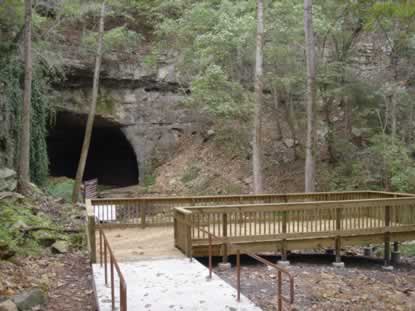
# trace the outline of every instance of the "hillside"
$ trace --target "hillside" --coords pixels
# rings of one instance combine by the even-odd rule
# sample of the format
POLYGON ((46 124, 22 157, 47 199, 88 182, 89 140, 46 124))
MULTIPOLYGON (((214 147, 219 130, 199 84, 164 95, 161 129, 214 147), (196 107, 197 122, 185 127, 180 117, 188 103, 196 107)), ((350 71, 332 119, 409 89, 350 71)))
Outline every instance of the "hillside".
MULTIPOLYGON (((102 198, 141 198, 96 207, 90 220, 98 227, 103 223, 122 225, 140 224, 140 228, 112 232, 111 244, 140 255, 140 230, 145 230, 147 216, 169 220, 168 238, 162 241, 160 248, 173 244, 173 206, 147 208, 147 197, 296 193, 308 192, 300 201, 320 201, 311 193, 373 190, 402 193, 402 206, 381 200, 374 216, 371 204, 372 192, 367 191, 367 201, 343 219, 359 223, 361 240, 345 247, 340 243, 354 241, 342 224, 341 203, 323 215, 317 202, 307 221, 305 211, 291 217, 292 227, 320 225, 315 244, 309 247, 287 249, 287 241, 304 245, 314 239, 303 241, 287 238, 287 234, 304 235, 309 232, 287 232, 287 213, 277 205, 263 213, 265 232, 267 222, 280 232, 259 236, 270 249, 260 254, 285 262, 288 255, 295 260, 291 270, 298 280, 299 305, 305 310, 406 310, 414 301, 414 278, 413 216, 409 193, 415 193, 415 5, 412 1, 234 0, 0 0, 0 311, 70 310, 95 310, 93 276, 85 232, 87 202, 83 196, 82 182, 97 180, 98 196, 102 198), (352 270, 318 267, 333 259, 340 263, 341 253, 352 270), (389 255, 399 256, 402 249, 402 262, 396 261, 396 272, 389 271, 389 255), (101 219, 97 212, 100 208, 110 210, 112 219, 101 219), (360 228, 360 220, 377 223, 378 227, 360 228), (320 227, 322 219, 332 227, 327 232, 320 227), (127 232, 132 232, 138 240, 129 239, 127 232), (336 256, 331 256, 329 247, 335 248, 336 256), (390 208, 407 211, 390 213, 390 208), (383 293, 397 293, 393 299, 383 293), (132 205, 134 217, 128 220, 132 205), (380 270, 384 262, 388 271, 380 270)), ((266 310, 275 310, 276 277, 246 259, 243 267, 250 276, 245 295, 266 310)), ((235 269, 216 272, 233 286, 235 269)), ((186 226, 186 249, 192 254, 194 235, 186 226)), ((214 216, 223 221, 222 232, 228 232, 227 211, 214 216)), ((378 200, 397 199, 396 195, 378 192, 378 200)), ((226 247, 228 236, 224 234, 222 261, 227 261, 226 247)), ((251 221, 251 214, 241 214, 238 221, 244 221, 251 221)), ((147 241, 150 249, 158 243, 150 236, 147 241)))

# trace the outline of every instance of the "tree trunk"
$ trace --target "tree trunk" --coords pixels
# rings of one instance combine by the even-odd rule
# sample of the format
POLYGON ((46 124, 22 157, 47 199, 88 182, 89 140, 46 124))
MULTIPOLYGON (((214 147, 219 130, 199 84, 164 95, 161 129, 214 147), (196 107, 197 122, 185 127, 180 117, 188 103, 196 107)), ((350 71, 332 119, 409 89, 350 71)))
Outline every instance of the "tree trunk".
POLYGON ((396 140, 395 139, 397 135, 397 103, 396 96, 394 93, 391 97, 391 132, 392 140, 396 140))
POLYGON ((399 58, 397 54, 396 47, 400 44, 395 42, 392 50, 391 57, 390 55, 391 60, 390 60, 393 72, 393 76, 394 82, 392 90, 392 93, 390 97, 390 113, 391 127, 391 131, 392 141, 394 141, 397 135, 397 101, 396 99, 397 93, 399 89, 398 83, 399 75, 398 69, 399 63, 399 58))
POLYGON ((21 118, 21 122, 19 142, 18 178, 18 192, 24 194, 28 194, 30 190, 30 140, 31 132, 30 134, 31 122, 31 104, 32 82, 32 0, 25 0, 25 28, 24 51, 25 72, 24 85, 24 91, 23 106, 21 118))
MULTIPOLYGON (((334 125, 330 118, 331 114, 331 108, 334 101, 334 97, 328 97, 330 98, 325 98, 324 103, 325 101, 325 114, 328 132, 327 133, 327 141, 329 160, 330 163, 334 163, 337 161, 333 144, 334 144, 334 125)), ((351 137, 349 136, 345 136, 349 138, 351 137)))
POLYGON ((409 144, 413 142, 413 138, 412 140, 413 135, 412 135, 414 128, 414 105, 410 105, 409 120, 406 127, 405 140, 407 144, 409 144))
POLYGON ((286 104, 286 110, 287 120, 289 127, 291 135, 292 140, 293 138, 294 144, 293 148, 294 154, 294 160, 298 160, 297 149, 297 132, 298 126, 296 122, 296 120, 294 108, 294 103, 292 102, 291 95, 288 95, 288 96, 286 104))
POLYGON ((253 137, 253 166, 254 188, 254 193, 262 193, 263 191, 262 157, 262 121, 263 89, 263 51, 264 29, 264 11, 263 0, 257 0, 257 25, 256 48, 255 84, 255 97, 256 101, 255 106, 254 122, 253 137))
POLYGON ((75 182, 72 195, 72 202, 75 204, 79 199, 81 185, 83 178, 85 168, 92 134, 97 102, 99 85, 100 71, 102 59, 102 53, 104 30, 105 2, 103 0, 101 11, 99 26, 98 44, 94 74, 92 100, 87 122, 84 139, 81 152, 80 160, 78 166, 75 182))
POLYGON ((341 99, 340 99, 344 108, 345 132, 345 137, 351 140, 352 134, 353 109, 352 105, 352 101, 346 96, 342 96, 341 99))
POLYGON ((280 118, 280 113, 279 115, 280 109, 280 102, 278 92, 276 88, 277 87, 272 87, 272 89, 271 90, 274 103, 274 107, 276 112, 276 136, 277 141, 281 141, 283 137, 282 135, 282 131, 279 116, 280 118))
POLYGON ((312 0, 304 0, 304 22, 306 46, 307 76, 307 134, 306 149, 305 172, 305 192, 315 192, 315 149, 316 151, 315 142, 315 135, 316 130, 315 126, 316 122, 315 118, 316 102, 316 69, 315 48, 313 28, 312 9, 312 0))

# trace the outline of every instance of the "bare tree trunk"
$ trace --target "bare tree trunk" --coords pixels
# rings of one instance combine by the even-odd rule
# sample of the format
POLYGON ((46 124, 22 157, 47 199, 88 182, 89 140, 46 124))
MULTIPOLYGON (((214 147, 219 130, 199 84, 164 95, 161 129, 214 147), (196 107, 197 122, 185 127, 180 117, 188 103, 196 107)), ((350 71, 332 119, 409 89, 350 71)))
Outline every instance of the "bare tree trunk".
POLYGON ((410 105, 409 120, 409 121, 406 127, 405 140, 407 144, 412 143, 412 135, 414 128, 414 109, 414 105, 410 105))
POLYGON ((31 135, 30 131, 31 127, 31 104, 32 82, 32 0, 25 0, 25 28, 24 51, 25 70, 23 106, 21 118, 21 124, 19 142, 18 180, 18 192, 24 194, 28 194, 30 190, 30 139, 31 135))
POLYGON ((255 108, 253 136, 253 166, 254 188, 254 193, 262 193, 263 191, 262 157, 262 121, 263 89, 263 51, 264 29, 264 11, 263 0, 257 0, 257 25, 256 48, 255 84, 255 97, 256 99, 255 108))
POLYGON ((395 139, 397 135, 397 103, 395 94, 394 93, 391 97, 391 132, 392 140, 396 140, 395 139))
POLYGON ((315 48, 313 28, 312 7, 312 0, 304 0, 304 21, 306 45, 307 73, 307 134, 306 149, 305 172, 305 192, 315 192, 315 158, 316 148, 315 143, 316 121, 315 117, 316 103, 316 69, 315 48))
POLYGON ((99 26, 98 44, 97 51, 93 83, 92 100, 87 122, 84 139, 77 171, 75 182, 72 195, 72 202, 75 204, 79 200, 80 190, 85 168, 89 150, 91 139, 95 115, 98 95, 100 72, 101 65, 102 59, 102 53, 104 30, 105 2, 103 0, 101 11, 99 26))
POLYGON ((288 96, 286 104, 286 108, 287 120, 291 134, 291 138, 293 139, 294 143, 293 149, 294 153, 294 160, 297 160, 298 157, 297 152, 297 130, 298 126, 296 122, 294 107, 291 97, 292 96, 288 94, 288 96))
MULTIPOLYGON (((328 131, 327 136, 327 142, 329 158, 329 162, 331 163, 335 163, 336 161, 335 151, 333 147, 334 139, 334 126, 330 119, 331 113, 331 108, 334 101, 334 97, 330 96, 329 98, 325 98, 324 100, 325 104, 325 114, 328 131)), ((348 137, 350 136, 345 136, 348 137)))
POLYGON ((281 141, 283 137, 282 135, 282 131, 280 122, 279 117, 280 117, 279 113, 280 109, 280 102, 278 92, 276 88, 277 87, 272 87, 271 90, 274 103, 274 107, 276 112, 276 131, 277 141, 281 141))
POLYGON ((342 96, 341 99, 340 99, 344 107, 345 128, 345 137, 346 137, 350 140, 352 136, 352 130, 353 112, 352 101, 346 96, 342 96))
POLYGON ((390 113, 391 127, 391 131, 392 141, 394 141, 397 135, 397 102, 396 98, 397 92, 399 88, 397 84, 399 76, 398 68, 399 64, 399 58, 396 52, 396 45, 395 43, 390 57, 391 59, 390 61, 392 66, 394 83, 392 90, 392 93, 390 97, 390 113))

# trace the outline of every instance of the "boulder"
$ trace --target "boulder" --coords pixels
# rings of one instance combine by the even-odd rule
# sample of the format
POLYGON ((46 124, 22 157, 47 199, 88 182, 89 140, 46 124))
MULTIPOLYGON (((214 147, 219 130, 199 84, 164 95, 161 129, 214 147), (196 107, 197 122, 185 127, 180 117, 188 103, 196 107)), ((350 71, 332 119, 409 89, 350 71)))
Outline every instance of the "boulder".
POLYGON ((35 240, 37 240, 40 245, 44 247, 49 247, 53 245, 56 241, 56 237, 54 233, 46 230, 41 230, 34 232, 32 235, 35 240))
POLYGON ((15 202, 19 200, 23 200, 25 197, 22 195, 18 193, 14 192, 0 192, 0 200, 6 199, 10 201, 15 202))
POLYGON ((53 243, 52 248, 52 252, 56 253, 57 254, 63 254, 68 252, 69 250, 69 244, 65 241, 61 241, 63 240, 53 243))
POLYGON ((15 230, 21 231, 25 231, 29 229, 30 227, 22 220, 21 219, 17 220, 13 225, 12 228, 15 230))
POLYGON ((16 172, 10 169, 6 168, 1 168, 0 171, 0 192, 6 191, 7 192, 12 192, 16 189, 17 185, 17 177, 16 172))
POLYGON ((0 260, 6 260, 14 256, 15 254, 16 253, 12 250, 10 248, 9 244, 4 241, 0 240, 0 260))
POLYGON ((43 306, 47 304, 47 298, 44 292, 37 288, 35 288, 20 294, 13 297, 13 301, 16 305, 19 311, 27 311, 32 310, 32 308, 39 306, 43 306))
POLYGON ((0 311, 18 311, 16 304, 12 301, 11 300, 7 300, 0 303, 0 311))

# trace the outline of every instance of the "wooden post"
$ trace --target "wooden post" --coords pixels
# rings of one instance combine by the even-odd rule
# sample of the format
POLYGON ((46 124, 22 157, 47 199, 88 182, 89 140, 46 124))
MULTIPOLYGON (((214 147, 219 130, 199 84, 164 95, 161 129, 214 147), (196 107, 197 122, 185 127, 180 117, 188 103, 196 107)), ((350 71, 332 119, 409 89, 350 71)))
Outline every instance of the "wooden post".
POLYGON ((213 265, 212 260, 212 236, 209 232, 208 238, 209 244, 208 248, 209 260, 209 279, 212 279, 212 269, 213 265))
POLYGON ((192 254, 192 242, 191 217, 190 215, 186 215, 185 219, 186 225, 186 254, 191 260, 192 254))
POLYGON ((241 289, 240 274, 241 270, 240 267, 240 251, 238 247, 236 256, 237 266, 237 297, 237 301, 240 302, 240 293, 241 289))
POLYGON ((340 232, 342 227, 341 224, 342 213, 342 209, 338 208, 336 210, 336 230, 338 234, 336 237, 335 244, 335 250, 336 262, 339 263, 341 262, 341 238, 339 232, 340 232))
POLYGON ((390 234, 389 230, 390 224, 390 206, 385 206, 385 225, 384 244, 384 256, 385 266, 389 266, 390 264, 390 234))
POLYGON ((103 236, 102 230, 100 230, 99 233, 100 250, 100 265, 102 268, 103 264, 103 239, 102 234, 103 236))
POLYGON ((178 245, 178 223, 176 218, 177 216, 177 211, 172 211, 174 212, 174 216, 173 220, 174 224, 174 245, 177 249, 178 245))
POLYGON ((222 220, 223 224, 222 225, 223 231, 223 238, 225 239, 225 243, 223 245, 223 256, 222 261, 223 263, 227 263, 228 261, 228 248, 226 242, 226 241, 228 234, 228 222, 227 215, 225 212, 222 216, 222 220))
MULTIPOLYGON (((287 243, 286 238, 284 238, 281 243, 281 260, 283 261, 287 261, 287 243)), ((282 231, 284 235, 287 233, 287 211, 284 211, 282 217, 282 231)))
POLYGON ((342 262, 341 261, 341 240, 340 236, 337 236, 335 242, 335 257, 336 255, 335 261, 338 263, 342 262))
POLYGON ((147 202, 143 201, 141 203, 141 222, 142 228, 145 228, 146 224, 146 214, 147 206, 147 202))
POLYGON ((89 245, 90 259, 91 263, 96 263, 96 228, 95 217, 92 205, 91 200, 87 200, 86 202, 87 216, 87 230, 89 245))
POLYGON ((391 261, 393 265, 396 265, 400 263, 400 257, 399 246, 399 242, 395 241, 393 244, 393 250, 391 258, 391 261))

